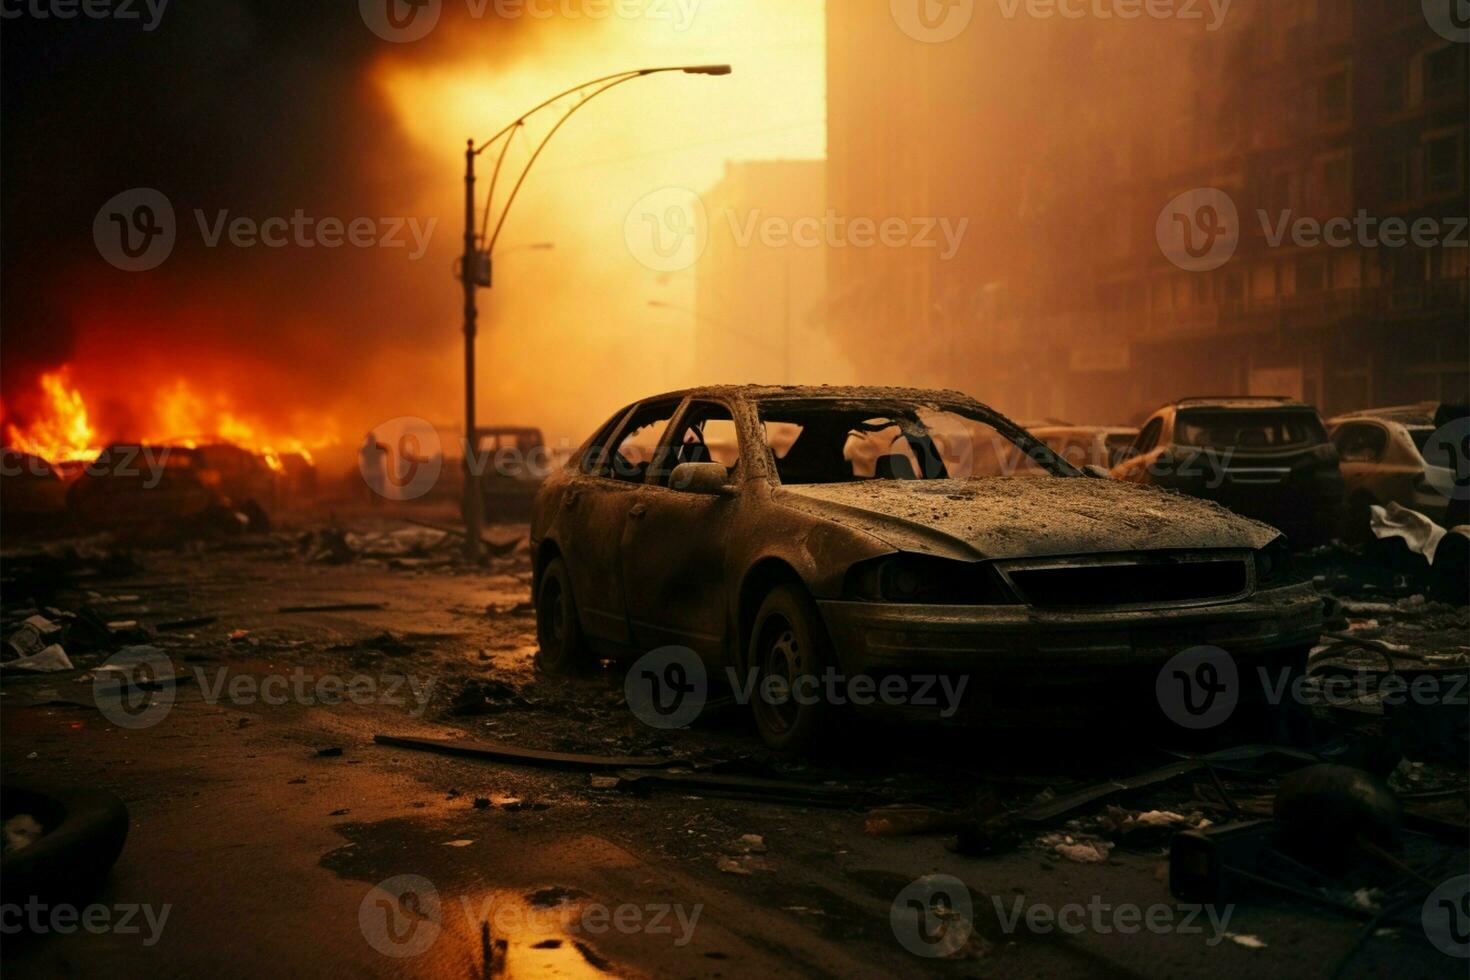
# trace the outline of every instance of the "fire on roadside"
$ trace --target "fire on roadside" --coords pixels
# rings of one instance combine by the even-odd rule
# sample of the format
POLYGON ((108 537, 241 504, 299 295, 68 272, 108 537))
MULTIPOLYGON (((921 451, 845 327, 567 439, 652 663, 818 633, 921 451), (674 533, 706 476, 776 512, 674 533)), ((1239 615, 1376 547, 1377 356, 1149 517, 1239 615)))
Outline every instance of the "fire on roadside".
POLYGON ((333 426, 309 439, 274 433, 246 415, 238 412, 223 397, 206 398, 181 378, 160 388, 152 401, 150 421, 138 431, 117 433, 111 438, 104 436, 80 389, 73 383, 67 366, 39 375, 38 386, 41 398, 22 423, 11 420, 5 411, 4 442, 7 449, 38 456, 56 465, 94 460, 107 443, 124 440, 145 444, 189 448, 222 443, 234 445, 257 454, 273 471, 284 472, 284 457, 295 455, 314 464, 313 452, 338 443, 333 426))

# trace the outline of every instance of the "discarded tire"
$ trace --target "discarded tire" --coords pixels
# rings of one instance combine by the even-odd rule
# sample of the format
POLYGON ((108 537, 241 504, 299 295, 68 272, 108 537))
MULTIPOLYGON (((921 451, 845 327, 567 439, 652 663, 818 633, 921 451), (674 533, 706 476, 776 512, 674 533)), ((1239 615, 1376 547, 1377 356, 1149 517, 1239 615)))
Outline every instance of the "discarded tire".
POLYGON ((129 813, 121 800, 106 791, 37 782, 6 782, 0 786, 0 814, 6 822, 19 815, 29 814, 42 826, 44 834, 26 846, 7 850, 0 860, 0 892, 7 903, 74 894, 95 884, 112 868, 122 849, 129 829, 129 813))

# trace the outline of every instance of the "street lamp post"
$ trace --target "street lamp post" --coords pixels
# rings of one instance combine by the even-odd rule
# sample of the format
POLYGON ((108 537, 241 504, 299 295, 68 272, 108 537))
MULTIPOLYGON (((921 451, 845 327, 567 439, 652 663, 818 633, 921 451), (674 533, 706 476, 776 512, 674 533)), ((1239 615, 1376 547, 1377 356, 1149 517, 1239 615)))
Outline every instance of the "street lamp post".
POLYGON ((520 116, 513 123, 477 147, 472 138, 466 146, 464 255, 461 273, 464 300, 465 378, 464 516, 466 527, 466 556, 477 561, 481 553, 482 503, 476 454, 476 392, 475 347, 478 329, 477 290, 493 286, 493 251, 513 203, 534 164, 557 131, 588 101, 616 86, 648 75, 670 72, 716 76, 731 74, 730 65, 705 65, 635 69, 595 79, 555 95, 520 116), (581 97, 550 130, 534 151, 510 192, 491 236, 485 241, 500 170, 513 137, 529 117, 565 97, 580 93, 581 97), (505 139, 492 178, 482 231, 476 233, 476 157, 500 140, 505 139))

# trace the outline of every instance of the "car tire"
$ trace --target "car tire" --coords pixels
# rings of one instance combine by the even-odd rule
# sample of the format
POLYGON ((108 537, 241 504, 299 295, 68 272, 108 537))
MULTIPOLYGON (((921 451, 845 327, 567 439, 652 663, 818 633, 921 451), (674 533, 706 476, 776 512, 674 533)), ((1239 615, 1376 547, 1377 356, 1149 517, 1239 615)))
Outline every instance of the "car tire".
POLYGON ((760 606, 751 632, 748 662, 754 670, 756 684, 751 704, 758 732, 769 747, 781 751, 805 753, 830 740, 838 720, 837 706, 828 701, 822 681, 829 667, 834 663, 831 644, 815 604, 800 586, 785 584, 772 589, 760 606), (778 702, 765 696, 767 678, 773 676, 782 679, 789 693, 799 677, 810 676, 817 681, 810 689, 817 696, 790 697, 778 702))
POLYGON ((540 578, 535 604, 537 633, 539 649, 536 661, 538 669, 550 674, 572 674, 585 667, 589 661, 587 644, 581 627, 566 563, 559 555, 549 563, 540 578))

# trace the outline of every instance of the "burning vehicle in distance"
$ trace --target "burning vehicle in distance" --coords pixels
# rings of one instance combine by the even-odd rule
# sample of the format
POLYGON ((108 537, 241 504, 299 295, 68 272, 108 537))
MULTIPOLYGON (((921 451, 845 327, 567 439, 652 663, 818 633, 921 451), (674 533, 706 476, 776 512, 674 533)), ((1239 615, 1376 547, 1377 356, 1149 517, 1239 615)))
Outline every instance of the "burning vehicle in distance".
MULTIPOLYGON (((944 720, 990 725, 1081 724, 1098 709, 1115 718, 1159 713, 1154 684, 1163 664, 1202 643, 1225 648, 1253 678, 1252 664, 1300 672, 1321 631, 1322 604, 1309 583, 1292 584, 1281 532, 1204 501, 1106 479, 1073 467, 1010 420, 960 393, 908 389, 744 386, 704 388, 652 397, 617 412, 542 486, 530 522, 540 666, 550 671, 570 670, 593 656, 624 658, 671 646, 687 648, 711 678, 726 672, 793 693, 809 679, 970 678, 968 699, 944 720), (1022 473, 986 475, 997 441, 1018 451, 1022 473), (716 457, 714 445, 733 445, 734 456, 716 457)), ((750 703, 764 741, 779 749, 803 749, 831 735, 834 706, 827 698, 755 698, 750 703)), ((857 705, 858 713, 910 720, 941 720, 917 704, 857 705)))
POLYGON ((273 501, 276 479, 264 460, 249 451, 225 443, 201 447, 118 443, 107 447, 73 479, 66 493, 67 507, 77 523, 88 531, 117 530, 138 536, 196 532, 208 528, 224 530, 266 530, 269 524, 265 505, 273 501))
POLYGON ((1230 396, 1180 399, 1159 409, 1145 424, 1125 457, 1111 472, 1118 480, 1173 490, 1221 504, 1238 513, 1268 523, 1285 531, 1294 546, 1312 546, 1329 540, 1338 531, 1344 486, 1337 452, 1315 408, 1285 397, 1230 396))

